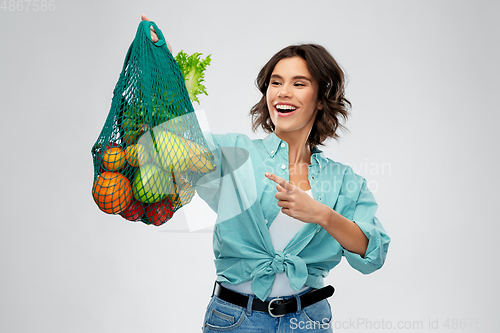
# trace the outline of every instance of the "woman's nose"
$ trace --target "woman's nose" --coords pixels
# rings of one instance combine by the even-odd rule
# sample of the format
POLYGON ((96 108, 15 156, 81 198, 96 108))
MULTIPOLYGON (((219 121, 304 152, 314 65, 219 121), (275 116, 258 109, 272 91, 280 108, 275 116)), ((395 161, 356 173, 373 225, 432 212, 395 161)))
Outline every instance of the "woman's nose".
POLYGON ((284 85, 282 86, 281 86, 277 96, 282 98, 289 97, 290 97, 290 93, 286 86, 284 85))

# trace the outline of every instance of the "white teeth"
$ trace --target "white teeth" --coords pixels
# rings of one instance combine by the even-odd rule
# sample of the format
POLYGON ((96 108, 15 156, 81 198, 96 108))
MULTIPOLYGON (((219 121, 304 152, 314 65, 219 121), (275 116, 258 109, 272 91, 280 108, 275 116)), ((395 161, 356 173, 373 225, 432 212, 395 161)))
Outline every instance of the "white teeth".
POLYGON ((276 105, 276 109, 283 110, 294 110, 297 108, 295 107, 290 105, 286 105, 278 104, 280 105, 276 105))

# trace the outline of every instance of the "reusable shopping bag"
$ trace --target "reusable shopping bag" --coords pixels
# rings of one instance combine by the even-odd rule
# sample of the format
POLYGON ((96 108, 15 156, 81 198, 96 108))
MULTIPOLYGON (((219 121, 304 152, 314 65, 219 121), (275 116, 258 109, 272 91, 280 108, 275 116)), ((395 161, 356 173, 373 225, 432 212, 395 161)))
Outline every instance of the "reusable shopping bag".
POLYGON ((117 83, 115 87, 110 110, 100 134, 91 150, 94 167, 94 178, 92 193, 95 202, 102 211, 109 214, 118 214, 129 221, 141 221, 147 224, 161 225, 170 219, 179 208, 190 202, 195 192, 193 186, 204 174, 214 170, 213 158, 199 126, 185 83, 183 75, 175 59, 169 51, 163 34, 154 22, 142 21, 139 25, 135 38, 129 48, 117 83), (156 43, 152 41, 150 29, 152 25, 159 39, 156 43))

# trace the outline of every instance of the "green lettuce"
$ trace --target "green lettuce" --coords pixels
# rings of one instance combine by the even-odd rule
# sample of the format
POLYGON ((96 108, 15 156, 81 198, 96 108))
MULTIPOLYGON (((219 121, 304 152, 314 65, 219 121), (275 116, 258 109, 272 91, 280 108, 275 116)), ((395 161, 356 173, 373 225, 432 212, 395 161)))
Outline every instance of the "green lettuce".
POLYGON ((185 82, 186 87, 191 101, 196 101, 199 105, 200 103, 197 96, 201 94, 207 95, 206 88, 203 84, 204 80, 204 72, 211 61, 210 54, 204 59, 200 58, 201 53, 195 53, 189 56, 181 50, 176 56, 175 59, 183 75, 185 82))

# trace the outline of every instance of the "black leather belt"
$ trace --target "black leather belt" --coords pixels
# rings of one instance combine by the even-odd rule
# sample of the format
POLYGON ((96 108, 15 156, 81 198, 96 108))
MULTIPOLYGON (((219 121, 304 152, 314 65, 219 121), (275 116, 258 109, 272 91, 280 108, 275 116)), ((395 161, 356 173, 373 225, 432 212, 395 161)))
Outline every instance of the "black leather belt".
MULTIPOLYGON (((269 313, 273 317, 280 317, 288 313, 296 312, 298 307, 296 298, 292 297, 286 300, 278 297, 268 301, 262 301, 258 298, 254 298, 252 304, 252 310, 269 313)), ((249 297, 233 291, 222 286, 217 281, 214 291, 214 295, 227 302, 246 308, 248 303, 249 297)), ((334 286, 329 285, 320 289, 316 289, 299 296, 302 309, 303 308, 327 298, 333 295, 334 291, 334 286)))

